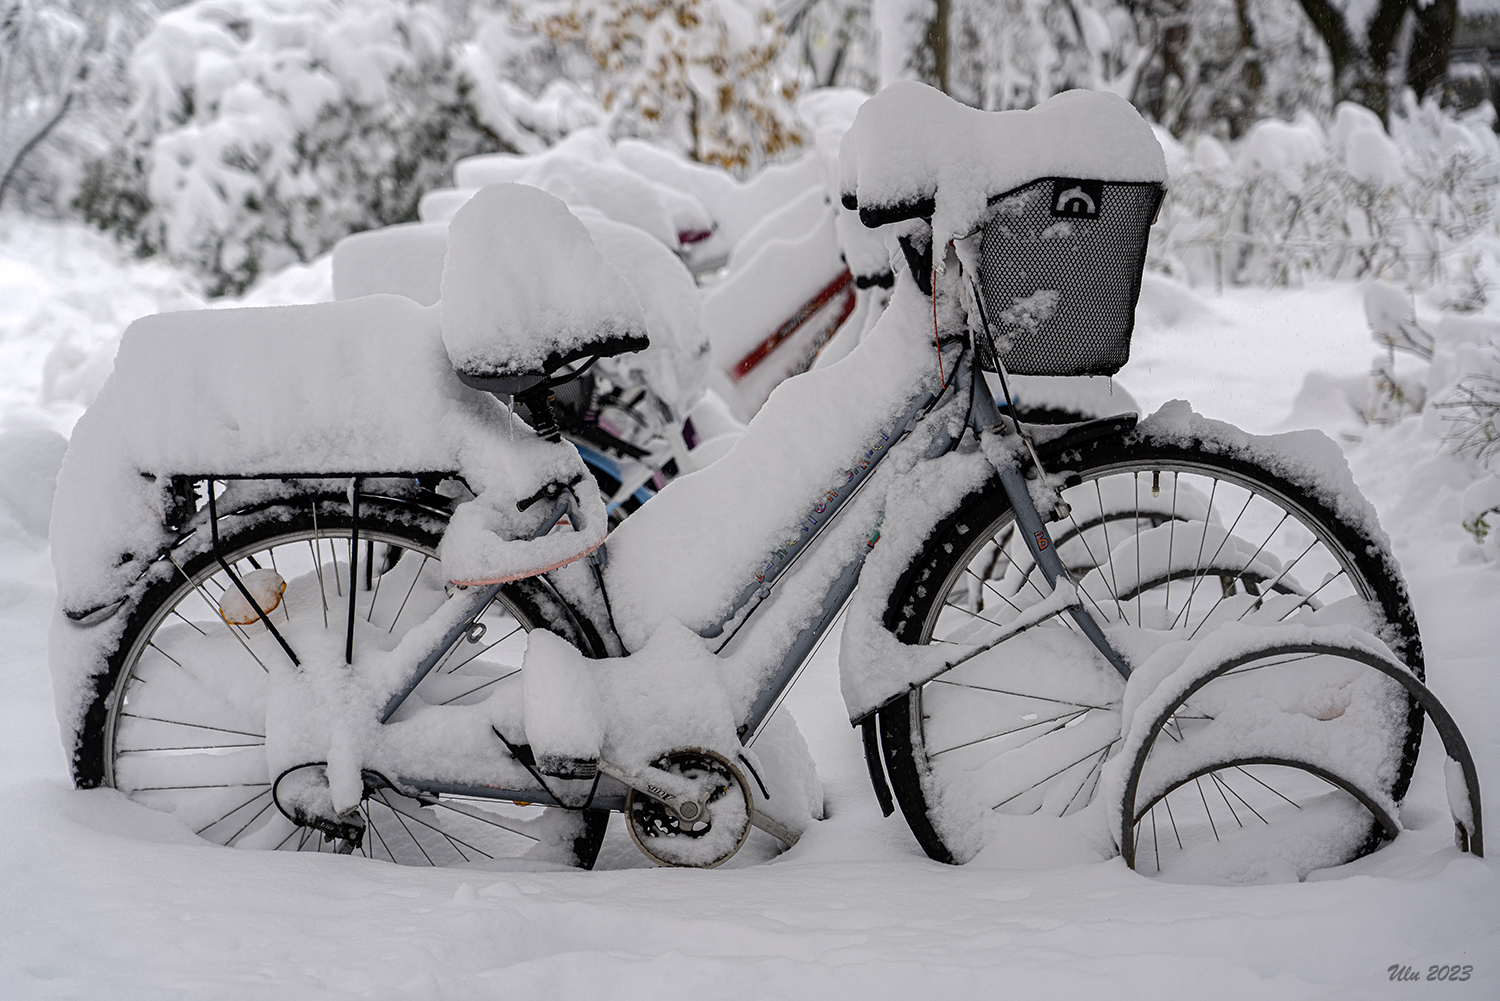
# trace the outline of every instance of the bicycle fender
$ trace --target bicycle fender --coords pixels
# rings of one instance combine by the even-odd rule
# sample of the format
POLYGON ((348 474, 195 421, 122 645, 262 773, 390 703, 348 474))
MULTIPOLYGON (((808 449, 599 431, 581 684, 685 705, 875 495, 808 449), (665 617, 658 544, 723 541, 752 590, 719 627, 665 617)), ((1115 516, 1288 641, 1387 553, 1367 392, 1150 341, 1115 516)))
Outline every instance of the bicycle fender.
MULTIPOLYGON (((894 634, 884 619, 891 597, 938 528, 960 511, 976 491, 1000 488, 994 465, 979 451, 954 451, 922 463, 890 484, 879 543, 871 552, 862 569, 857 590, 845 620, 840 653, 841 686, 851 721, 859 726, 867 716, 963 658, 969 651, 962 647, 933 648, 915 645, 915 638, 894 634)), ((1071 424, 1029 427, 1044 465, 1067 461, 1068 453, 1091 441, 1132 433, 1138 420, 1135 413, 1071 424)))

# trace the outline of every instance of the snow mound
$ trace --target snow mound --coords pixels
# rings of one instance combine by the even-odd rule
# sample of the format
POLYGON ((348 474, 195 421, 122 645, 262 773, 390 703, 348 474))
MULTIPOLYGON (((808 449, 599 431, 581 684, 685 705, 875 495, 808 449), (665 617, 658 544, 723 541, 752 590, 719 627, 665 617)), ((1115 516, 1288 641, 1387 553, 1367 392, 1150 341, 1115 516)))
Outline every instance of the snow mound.
POLYGON ((600 255, 587 230, 559 198, 522 184, 497 184, 482 189, 457 212, 449 226, 448 249, 441 285, 442 338, 456 370, 482 378, 544 374, 572 360, 593 354, 610 355, 645 348, 649 342, 640 305, 625 278, 600 255))
POLYGON ((47 536, 58 469, 67 447, 67 440, 55 432, 43 429, 26 429, 0 432, 0 510, 8 508, 21 526, 34 535, 47 536))
MULTIPOLYGON (((574 214, 583 222, 604 260, 623 275, 643 309, 650 343, 645 349, 601 360, 597 368, 619 386, 630 386, 641 380, 677 413, 686 414, 701 397, 708 377, 708 346, 701 297, 690 273, 678 257, 644 231, 587 208, 578 208, 574 214)), ((398 225, 347 237, 336 246, 333 255, 333 285, 339 300, 377 293, 401 294, 426 306, 438 303, 448 239, 447 221, 398 225)))

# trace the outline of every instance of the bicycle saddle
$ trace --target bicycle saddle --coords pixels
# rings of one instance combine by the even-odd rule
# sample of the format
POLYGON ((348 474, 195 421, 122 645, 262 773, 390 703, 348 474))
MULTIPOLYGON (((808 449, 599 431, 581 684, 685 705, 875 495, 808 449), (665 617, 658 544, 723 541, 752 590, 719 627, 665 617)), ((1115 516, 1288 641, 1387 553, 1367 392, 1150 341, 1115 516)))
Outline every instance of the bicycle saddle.
POLYGON ((456 374, 465 384, 490 392, 519 395, 544 390, 581 373, 589 363, 564 373, 570 363, 642 350, 649 345, 644 314, 628 282, 599 254, 587 230, 561 200, 535 187, 505 182, 480 189, 451 220, 441 282, 441 319, 443 339, 456 374))
POLYGON ((987 112, 968 107, 930 87, 910 80, 892 84, 862 105, 840 146, 841 200, 868 228, 920 217, 930 219, 943 240, 969 235, 982 223, 990 201, 1040 178, 1086 178, 1094 181, 1167 183, 1166 159, 1149 126, 1129 102, 1113 94, 1078 90, 1061 93, 1027 111, 987 112))

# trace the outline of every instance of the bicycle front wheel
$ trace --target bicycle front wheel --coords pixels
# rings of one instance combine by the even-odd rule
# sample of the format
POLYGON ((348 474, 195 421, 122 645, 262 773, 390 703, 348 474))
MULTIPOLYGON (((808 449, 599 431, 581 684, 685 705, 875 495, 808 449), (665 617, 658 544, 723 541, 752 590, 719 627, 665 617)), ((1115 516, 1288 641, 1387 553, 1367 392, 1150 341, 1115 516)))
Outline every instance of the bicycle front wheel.
MULTIPOLYGON (((266 752, 266 701, 271 670, 285 668, 285 655, 264 625, 245 608, 237 587, 206 545, 189 538, 168 555, 173 575, 150 589, 132 610, 79 738, 74 780, 81 786, 110 785, 140 804, 172 814, 200 837, 223 846, 332 852, 337 846, 317 830, 292 823, 277 807, 266 752)), ((235 511, 221 517, 221 554, 284 636, 305 655, 343 657, 353 586, 353 635, 356 650, 389 650, 444 603, 446 582, 436 550, 446 523, 447 501, 434 495, 422 500, 375 496, 361 497, 358 552, 347 496, 318 494, 235 511), (350 582, 350 558, 358 555, 356 579, 350 582)), ((592 866, 604 834, 608 813, 567 814, 524 805, 448 796, 409 797, 371 773, 359 811, 363 835, 357 851, 371 858, 418 865, 462 864, 525 855, 592 866)), ((565 631, 566 612, 542 582, 525 579, 506 586, 469 628, 470 643, 461 638, 408 699, 439 705, 491 701, 500 717, 520 717, 521 665, 528 630, 542 624, 565 631)))
MULTIPOLYGON (((1329 504, 1246 456, 1205 452, 1189 445, 1103 439, 1083 446, 1057 462, 1072 514, 1048 525, 1059 555, 1079 585, 1081 599, 1123 657, 1138 666, 1173 642, 1201 640, 1229 624, 1349 624, 1377 636, 1421 677, 1422 650, 1403 582, 1372 527, 1338 515, 1329 504)), ((1024 835, 1034 842, 1071 843, 1107 851, 1096 794, 1122 735, 1124 683, 1067 619, 1056 617, 937 678, 880 712, 880 735, 893 790, 918 841, 933 859, 962 863, 998 837, 1024 835)), ((1206 768, 1152 802, 1139 819, 1134 862, 1141 871, 1195 879, 1252 880, 1339 864, 1374 848, 1382 832, 1378 819, 1340 787, 1286 756, 1223 754, 1223 767, 1206 768)), ((935 531, 892 595, 885 623, 904 643, 979 643, 1050 590, 1018 537, 1005 495, 996 480, 969 498, 935 531)), ((1361 720, 1357 752, 1389 801, 1400 802, 1410 780, 1420 737, 1422 712, 1399 685, 1334 658, 1289 658, 1261 665, 1249 688, 1244 671, 1215 685, 1234 686, 1234 698, 1328 700, 1327 719, 1361 720)), ((1175 741, 1209 722, 1215 687, 1172 716, 1161 741, 1175 741)))

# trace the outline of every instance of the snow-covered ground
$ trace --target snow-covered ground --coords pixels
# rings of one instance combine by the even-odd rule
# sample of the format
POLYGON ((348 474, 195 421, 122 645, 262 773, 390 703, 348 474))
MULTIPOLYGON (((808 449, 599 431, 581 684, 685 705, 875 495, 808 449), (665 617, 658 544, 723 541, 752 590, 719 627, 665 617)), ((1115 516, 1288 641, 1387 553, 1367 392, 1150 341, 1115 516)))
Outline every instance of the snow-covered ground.
MULTIPOLYGON (((543 873, 408 869, 355 857, 225 850, 200 842, 174 821, 106 791, 72 790, 57 737, 44 648, 54 586, 46 541, 21 525, 45 462, 13 459, 0 486, 0 697, 0 995, 9 998, 635 998, 679 992, 708 998, 1089 996, 1250 998, 1500 996, 1500 885, 1495 864, 1456 853, 1443 794, 1440 746, 1431 732, 1401 819, 1408 831, 1380 853, 1299 884, 1228 888, 1172 885, 1137 876, 1119 861, 1052 869, 1010 869, 1003 844, 958 869, 928 861, 900 818, 881 819, 838 690, 836 636, 823 646, 788 700, 819 762, 829 817, 779 858, 748 851, 721 871, 650 869, 615 824, 597 872, 543 873), (1426 982, 1430 966, 1472 965, 1467 983, 1426 982), (1388 969, 1408 965, 1423 981, 1392 982, 1388 969)), ((1500 566, 1483 562, 1457 522, 1458 496, 1468 476, 1417 419, 1374 432, 1349 419, 1333 385, 1366 372, 1372 353, 1357 288, 1342 284, 1295 291, 1231 290, 1218 297, 1148 277, 1132 361, 1118 378, 1149 411, 1173 396, 1256 432, 1317 423, 1340 438, 1405 567, 1427 649, 1429 682, 1462 725, 1494 803, 1500 766, 1500 566), (1298 396, 1307 372, 1332 375, 1298 396)), ((68 431, 108 369, 109 343, 135 315, 199 304, 191 284, 164 266, 126 260, 106 241, 79 229, 0 216, 0 432, 68 431)), ((276 278, 246 301, 257 303, 328 297, 327 263, 276 278)))

